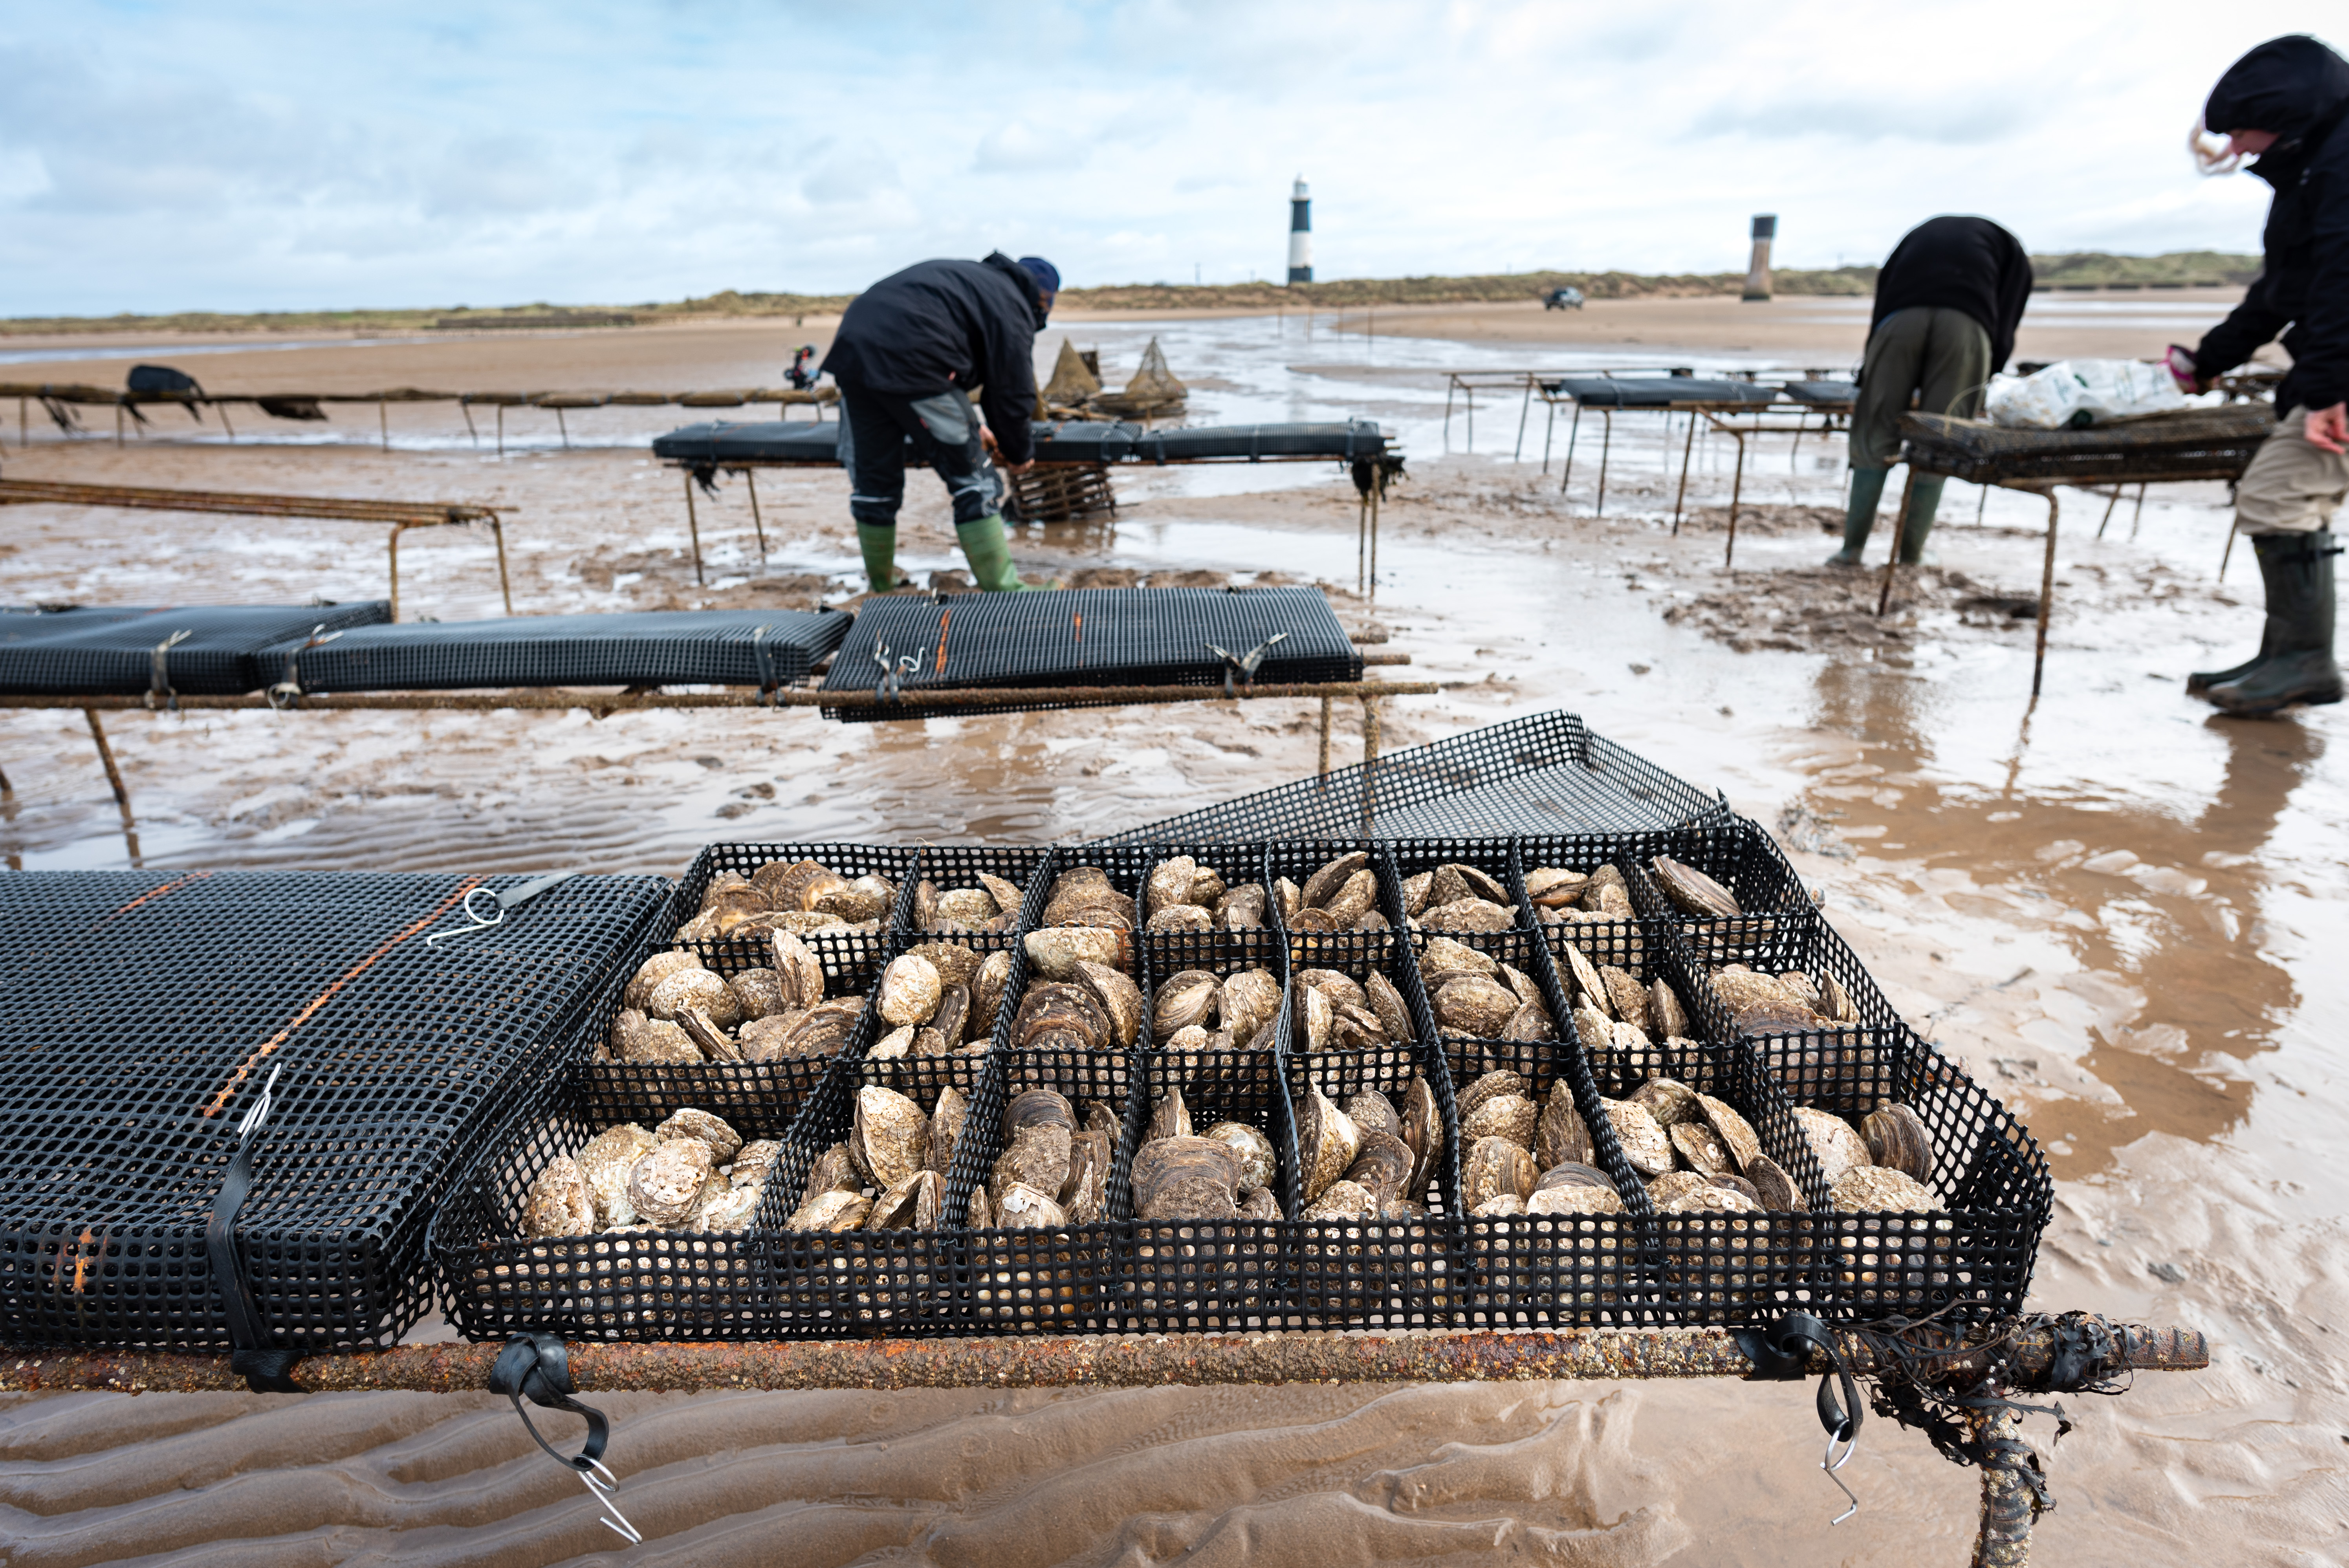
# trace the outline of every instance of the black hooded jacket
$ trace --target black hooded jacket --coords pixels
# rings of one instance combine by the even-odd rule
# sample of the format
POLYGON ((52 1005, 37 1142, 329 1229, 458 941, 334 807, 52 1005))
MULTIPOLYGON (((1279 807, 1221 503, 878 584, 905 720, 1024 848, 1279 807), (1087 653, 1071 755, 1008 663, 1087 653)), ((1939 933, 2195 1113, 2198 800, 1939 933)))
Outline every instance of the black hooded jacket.
POLYGON ((1047 320, 1034 277, 1016 262, 998 252, 978 263, 947 258, 920 263, 875 284, 851 302, 821 368, 846 387, 911 397, 984 387, 981 407, 1007 465, 1025 462, 1033 450, 1030 423, 1036 405, 1033 340, 1047 320))
POLYGON ((1958 309, 1980 324, 1991 338, 1991 366, 1994 372, 2003 367, 2013 353, 2015 334, 2030 295, 2033 277, 2026 252, 2012 233, 1987 218, 1945 214, 1929 220, 1902 238, 1878 273, 1870 334, 1892 313, 1918 306, 1958 309))
POLYGON ((2203 122, 2214 131, 2270 130, 2279 139, 2249 170, 2276 189, 2263 235, 2264 269, 2239 307, 2202 339, 2195 353, 2196 368, 2206 379, 2232 369, 2280 333, 2293 363, 2275 398, 2279 417, 2297 405, 2318 410, 2349 399, 2349 62, 2313 38, 2295 35, 2260 45, 2228 69, 2208 100, 2203 122))

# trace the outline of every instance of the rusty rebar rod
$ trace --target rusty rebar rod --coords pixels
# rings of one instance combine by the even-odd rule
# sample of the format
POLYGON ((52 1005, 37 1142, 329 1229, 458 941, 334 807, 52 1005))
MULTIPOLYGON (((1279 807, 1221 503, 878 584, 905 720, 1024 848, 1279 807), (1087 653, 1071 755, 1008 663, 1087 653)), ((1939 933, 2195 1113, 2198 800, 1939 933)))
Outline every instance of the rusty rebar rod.
POLYGON ((251 515, 302 517, 328 520, 432 526, 488 521, 515 509, 486 507, 471 503, 412 501, 114 486, 40 480, 0 480, 0 504, 67 504, 251 515))
MULTIPOLYGON (((722 1343, 571 1343, 568 1366, 579 1391, 696 1392, 741 1389, 1087 1388, 1174 1386, 1257 1386, 1308 1382, 1454 1382, 1752 1377, 1754 1366, 1725 1328, 1671 1328, 1516 1332, 1354 1333, 1313 1331, 1231 1335, 1111 1336, 722 1343)), ((246 1385, 225 1355, 31 1347, 0 1353, 0 1393, 243 1391, 246 1385)), ((291 1377, 308 1391, 471 1392, 482 1388, 501 1345, 436 1344, 307 1357, 295 1364, 291 1377)), ((2197 1331, 2123 1331, 2130 1367, 2146 1371, 2191 1371, 2209 1366, 2208 1341, 2197 1331)), ((2041 1329, 2003 1345, 2012 1387, 2023 1391, 2044 1380, 2055 1351, 2053 1333, 2041 1329)), ((1845 1362, 1857 1376, 1880 1370, 1864 1339, 1840 1336, 1845 1362)), ((1950 1360, 1951 1381, 1978 1375, 1963 1353, 1950 1360)))

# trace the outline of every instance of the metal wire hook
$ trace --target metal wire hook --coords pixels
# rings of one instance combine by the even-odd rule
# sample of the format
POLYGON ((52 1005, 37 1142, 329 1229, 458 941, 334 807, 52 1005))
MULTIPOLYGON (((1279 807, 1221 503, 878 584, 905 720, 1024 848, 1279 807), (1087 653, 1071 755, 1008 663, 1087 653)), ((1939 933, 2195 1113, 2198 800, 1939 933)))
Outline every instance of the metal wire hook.
POLYGON ((1844 1512, 1830 1520, 1831 1526, 1842 1523, 1857 1512, 1859 1506, 1857 1498, 1837 1473, 1857 1450, 1857 1436, 1856 1429, 1846 1428, 1847 1434, 1837 1433, 1829 1435, 1820 1468, 1848 1500, 1848 1505, 1844 1512), (1844 1443, 1844 1451, 1839 1458, 1835 1455, 1837 1442, 1844 1443))
POLYGON ((572 1463, 572 1467, 597 1502, 603 1522, 632 1544, 641 1543, 643 1537, 616 1503, 617 1480, 599 1460, 582 1456, 572 1463))
POLYGON ((248 1109, 240 1122, 237 1130, 240 1140, 248 1138, 264 1124, 272 1109, 272 1095, 284 1063, 280 1062, 274 1065, 259 1098, 248 1109))

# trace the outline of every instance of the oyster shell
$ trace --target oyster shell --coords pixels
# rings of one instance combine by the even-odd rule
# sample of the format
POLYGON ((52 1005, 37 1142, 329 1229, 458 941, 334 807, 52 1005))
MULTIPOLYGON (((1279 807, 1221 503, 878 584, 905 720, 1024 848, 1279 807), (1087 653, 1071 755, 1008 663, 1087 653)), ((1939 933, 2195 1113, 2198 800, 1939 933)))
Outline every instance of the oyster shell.
POLYGON ((1471 1208, 1471 1217, 1483 1218, 1522 1217, 1527 1213, 1526 1202, 1516 1194, 1505 1192, 1492 1197, 1483 1203, 1471 1208))
POLYGON ((1744 913, 1731 891, 1706 874, 1671 857, 1660 855, 1651 859, 1651 867, 1661 890, 1671 902, 1686 913, 1705 919, 1733 918, 1744 913))
POLYGON ((595 1204, 596 1229, 609 1229, 637 1222, 637 1217, 627 1195, 627 1181, 635 1162, 657 1145, 655 1136, 636 1123, 625 1123, 605 1130, 574 1157, 586 1181, 595 1204))
POLYGON ((809 1007, 823 1000, 827 979, 819 956, 798 934, 780 930, 770 933, 769 943, 772 954, 772 966, 792 1007, 809 1007))
POLYGON ((1860 1166, 1846 1171, 1830 1187, 1830 1208, 1837 1212, 1944 1212, 1943 1202, 1929 1189, 1902 1171, 1880 1166, 1860 1166))
POLYGON ((723 977, 698 966, 678 970, 651 987, 645 1010, 650 1018, 675 1021, 688 1007, 704 1012, 719 1029, 730 1029, 740 1021, 740 1006, 723 977))
POLYGON ((1823 998, 1817 985, 1806 972, 1797 969, 1779 973, 1778 978, 1790 993, 1816 1014, 1820 1012, 1823 998))
POLYGON ((939 921, 950 921, 968 927, 978 927, 993 921, 999 912, 999 906, 992 894, 980 888, 947 890, 937 896, 933 924, 939 921))
POLYGON ((1724 1173, 1712 1175, 1711 1180, 1714 1186, 1735 1191, 1755 1205, 1757 1210, 1762 1207, 1759 1191, 1753 1182, 1736 1175, 1724 1173))
POLYGON ((890 1185, 874 1200, 862 1228, 869 1232, 883 1232, 911 1228, 921 1186, 926 1181, 934 1189, 939 1181, 936 1173, 926 1170, 910 1173, 890 1185))
POLYGON ((1461 1119, 1461 1138, 1468 1142, 1488 1137, 1501 1137, 1529 1150, 1535 1139, 1538 1112, 1530 1099, 1516 1094, 1499 1094, 1486 1099, 1461 1119))
POLYGON ((554 1237, 588 1234, 596 1229, 597 1206, 586 1177, 576 1161, 566 1156, 557 1156, 543 1169, 530 1187, 523 1208, 523 1223, 526 1237, 554 1237))
POLYGON ((1064 1095, 1048 1087, 1032 1087, 1011 1097, 1003 1111, 1002 1125, 1007 1137, 1022 1128, 1039 1126, 1059 1126, 1074 1133, 1078 1125, 1073 1109, 1064 1095))
POLYGON ((1688 1170, 1674 1170, 1656 1176, 1646 1183, 1651 1201, 1661 1209, 1686 1193, 1703 1191, 1711 1186, 1711 1180, 1704 1172, 1688 1170))
POLYGON ((876 1060, 902 1059, 913 1054, 916 1032, 916 1026, 907 1025, 895 1030, 877 1040, 867 1053, 868 1059, 876 1060))
POLYGON ((622 1007, 648 1013, 647 1004, 653 989, 664 980, 679 972, 702 968, 698 955, 689 951, 671 951, 653 954, 640 965, 623 990, 622 1007))
POLYGON ((816 1194, 791 1215, 786 1222, 787 1230, 796 1233, 846 1233, 859 1230, 871 1212, 872 1202, 856 1191, 833 1190, 816 1194))
POLYGON ((1106 1017, 1110 1033, 1102 1045, 1112 1044, 1121 1048, 1131 1047, 1139 1039, 1144 1004, 1138 985, 1122 971, 1097 964, 1081 961, 1076 965, 1078 980, 1090 991, 1106 1017))
POLYGON ((1668 1136, 1645 1107, 1633 1102, 1602 1099, 1601 1106, 1609 1121, 1627 1161, 1644 1176, 1658 1176, 1673 1169, 1675 1154, 1668 1136))
POLYGON ((1442 935, 1428 937, 1417 955, 1423 977, 1431 988, 1440 985, 1445 975, 1470 975, 1490 977, 1496 975, 1499 965, 1489 954, 1442 935))
POLYGON ((1015 1181, 1007 1186, 994 1203, 996 1227, 1007 1229, 1058 1229, 1069 1223, 1066 1213, 1056 1202, 1040 1190, 1015 1181))
POLYGON ((1615 1185, 1603 1172, 1587 1163, 1568 1161, 1559 1163, 1544 1170, 1535 1183, 1535 1193, 1561 1187, 1584 1186, 1600 1188, 1613 1193, 1615 1185))
POLYGON ((1106 1188, 1112 1146, 1102 1133, 1087 1130, 1072 1139, 1070 1176, 1057 1199, 1073 1224, 1091 1223, 1102 1218, 1106 1204, 1106 1188))
POLYGON ((1740 1029, 1751 1032, 1812 1028, 1823 1022, 1816 1012, 1776 976, 1758 973, 1742 965, 1729 965, 1714 971, 1712 977, 1715 990, 1740 1029))
POLYGON ((1692 1119, 1673 1123, 1666 1129, 1674 1148, 1692 1168, 1710 1178, 1733 1172, 1734 1166, 1729 1151, 1716 1133, 1703 1120, 1692 1119))
POLYGON ((1269 898, 1263 884, 1252 883, 1228 890, 1213 909, 1216 927, 1226 930, 1262 929, 1268 924, 1269 898))
POLYGON ((1413 1039, 1415 1033, 1409 1009, 1398 989, 1386 975, 1373 969, 1364 977, 1363 989, 1369 1006, 1377 1016, 1388 1039, 1399 1043, 1413 1039))
POLYGON ((931 940, 908 948, 905 956, 916 957, 930 965, 937 973, 941 985, 971 985, 982 965, 981 955, 961 942, 944 940, 931 940))
POLYGON ((1143 1140, 1144 1143, 1168 1139, 1192 1136, 1192 1123, 1185 1100, 1178 1085, 1161 1098, 1154 1106, 1143 1140))
POLYGON ((1308 878, 1301 891, 1303 907, 1325 907, 1335 893, 1358 873, 1368 868, 1370 856, 1367 851, 1357 851, 1343 854, 1325 863, 1308 878))
POLYGON ((1756 1203, 1740 1191, 1708 1183, 1700 1188, 1680 1194, 1669 1202, 1657 1204, 1660 1213, 1679 1214, 1714 1212, 1736 1214, 1758 1213, 1762 1212, 1756 1203))
POLYGON ((1061 982, 1075 979, 1078 964, 1089 962, 1119 968, 1130 960, 1130 938, 1126 932, 1097 925, 1052 926, 1030 933, 1023 940, 1029 960, 1044 978, 1061 982))
POLYGON ((675 1022, 691 1040, 705 1058, 716 1062, 738 1061, 741 1059, 737 1042, 698 1008, 688 1007, 681 1010, 675 1022))
POLYGON ((1513 991, 1495 979, 1482 975, 1455 975, 1441 982, 1430 998, 1440 1028, 1447 1033, 1479 1038, 1499 1038, 1522 1005, 1513 991))
POLYGON ((1342 1101, 1342 1108, 1364 1135, 1375 1130, 1401 1139, 1402 1135, 1402 1119, 1391 1100, 1378 1089, 1363 1089, 1342 1101))
POLYGON ((1207 1030, 1194 1024, 1179 1029, 1161 1042, 1162 1048, 1172 1051, 1184 1052, 1205 1051, 1213 1048, 1212 1038, 1207 1030))
POLYGON ((1244 1220, 1278 1221, 1283 1218, 1278 1200, 1268 1188, 1258 1187, 1242 1191, 1237 1208, 1237 1217, 1244 1220))
POLYGON ((1473 1213, 1493 1199, 1505 1196, 1522 1202, 1532 1191, 1537 1177, 1532 1158, 1523 1147, 1503 1138, 1487 1137, 1475 1141, 1462 1162, 1461 1180, 1463 1202, 1473 1213))
POLYGON ((1319 993, 1333 1005, 1346 1003, 1358 1006, 1368 1006, 1369 998, 1361 985, 1339 970, 1314 967, 1299 969, 1293 977, 1299 987, 1319 993))
POLYGON ((1629 1098, 1631 1102, 1645 1107, 1660 1128, 1668 1128, 1677 1123, 1693 1119, 1700 1114, 1696 1093, 1686 1085, 1668 1077, 1657 1076, 1641 1084, 1629 1098))
POLYGON ((1509 910, 1483 899, 1464 899, 1439 905, 1433 905, 1417 918, 1421 926, 1431 931, 1465 933, 1501 933, 1515 929, 1515 916, 1509 910))
POLYGON ((1036 1123, 1019 1127, 1009 1133, 1005 1148, 994 1161, 988 1187, 997 1211, 1002 1212, 1007 1193, 1015 1186, 1024 1185, 1050 1199, 1067 1186, 1075 1140, 1071 1127, 1051 1123, 1036 1123))
POLYGON ((678 1138, 697 1138, 710 1146, 714 1164, 723 1165, 731 1161, 743 1144, 743 1139, 724 1119, 706 1111, 689 1108, 679 1109, 654 1129, 652 1136, 657 1143, 678 1138))
POLYGON ((1444 1144, 1440 1109, 1432 1088, 1423 1077, 1415 1074, 1407 1086, 1401 1115, 1400 1135, 1413 1153, 1414 1164, 1406 1190, 1413 1198, 1421 1194, 1425 1189, 1442 1155, 1444 1144))
POLYGON ((1645 988, 1629 973, 1619 968, 1601 965, 1599 972, 1616 1017, 1647 1030, 1650 1026, 1649 995, 1645 988))
POLYGON ((1860 1132, 1875 1165, 1898 1171, 1920 1184, 1930 1179, 1934 1158, 1930 1135, 1915 1110, 1901 1102, 1887 1100, 1862 1119, 1860 1132))
POLYGON ((666 1063, 692 1064, 706 1060, 702 1051, 679 1026, 668 1020, 647 1020, 622 1043, 616 1057, 625 1062, 642 1064, 666 1063))
POLYGON ((843 1141, 831 1145, 813 1163, 802 1191, 802 1203, 810 1202, 825 1191, 855 1191, 863 1185, 863 1180, 848 1143, 843 1141))
POLYGON ((1340 931, 1349 928, 1374 908, 1377 899, 1377 877, 1373 871, 1363 869, 1352 873, 1319 905, 1340 931))
POLYGON ((1269 1137, 1255 1127, 1242 1122, 1226 1121, 1208 1127, 1203 1136, 1228 1146, 1237 1160, 1238 1185, 1243 1189, 1269 1188, 1275 1176, 1276 1156, 1269 1137))
POLYGON ((740 1021, 747 1022, 798 1009, 794 991, 787 990, 781 975, 773 969, 761 967, 744 971, 727 980, 728 987, 734 996, 740 1021))
POLYGON ((1722 1099, 1699 1092, 1696 1098, 1699 1115, 1724 1146, 1736 1169, 1743 1171, 1760 1155, 1759 1139, 1743 1115, 1722 1099))
POLYGON ((1017 916, 1024 903, 1024 890, 1019 885, 1004 878, 984 872, 976 872, 976 879, 996 905, 996 913, 1017 916))
POLYGON ((971 998, 968 987, 959 985, 947 985, 943 987, 939 1002, 929 1022, 949 1049, 958 1047, 966 1041, 970 1020, 971 998))
POLYGON ((1840 1117, 1810 1108, 1795 1107, 1792 1111, 1819 1165, 1822 1181, 1831 1189, 1849 1170, 1872 1164, 1868 1146, 1860 1134, 1840 1117))
POLYGON ((890 1188, 926 1167, 928 1156, 929 1119, 916 1102, 899 1092, 879 1086, 865 1086, 857 1090, 850 1142, 851 1154, 875 1187, 890 1188))
POLYGON ((761 1140, 744 1143, 735 1155, 728 1173, 730 1181, 736 1186, 762 1185, 767 1181, 781 1152, 781 1144, 778 1140, 761 1140))
POLYGON ((1377 1198, 1380 1207, 1404 1195, 1404 1189, 1414 1161, 1411 1150, 1399 1139, 1381 1131, 1364 1131, 1356 1159, 1350 1163, 1341 1181, 1356 1183, 1377 1198))
POLYGON ((1330 1048, 1337 1017, 1330 1001, 1323 992, 1300 985, 1293 989, 1292 1043, 1297 1050, 1318 1052, 1330 1048))
POLYGON ((973 1189, 967 1202, 965 1221, 966 1228, 976 1231, 995 1228, 992 1206, 988 1191, 983 1185, 973 1189))
POLYGON ((747 1230, 763 1197, 760 1189, 754 1186, 736 1187, 730 1184, 709 1190, 684 1228, 701 1233, 733 1233, 747 1230))
POLYGON ((1240 1161, 1235 1150, 1224 1140, 1180 1135, 1148 1141, 1135 1153, 1131 1171, 1136 1217, 1152 1221, 1222 1219, 1236 1218, 1240 1161))
POLYGON ((1189 856, 1177 856, 1159 861, 1147 876, 1144 889, 1143 913, 1153 916, 1168 906, 1192 903, 1191 888, 1198 871, 1195 860, 1189 856))
POLYGON ((1011 1044, 1020 1048, 1092 1051, 1108 1047, 1111 1031, 1109 1020, 1090 991, 1075 982, 1048 982, 1030 986, 1015 1013, 1010 1032, 1011 1044))
POLYGON ((1166 906, 1149 916, 1145 923, 1145 931, 1154 934, 1194 932, 1205 933, 1214 929, 1214 917, 1208 911, 1196 905, 1179 903, 1166 906))
POLYGON ((1820 986, 1821 1003, 1817 1010, 1831 1022, 1840 1025, 1857 1025, 1861 1021, 1858 1008, 1848 992, 1833 975, 1826 975, 1820 986))
POLYGON ((1561 908, 1578 901, 1590 880, 1586 873, 1560 868, 1540 867, 1527 872, 1525 881, 1527 896, 1532 903, 1543 908, 1561 908))
POLYGON ((1299 1109, 1297 1128, 1302 1197, 1309 1205, 1350 1167, 1361 1149, 1361 1130, 1315 1085, 1307 1085, 1307 1096, 1299 1109))
POLYGON ((1487 1099, 1502 1096, 1530 1098, 1529 1087, 1521 1076, 1508 1069, 1497 1069, 1483 1074, 1455 1096, 1455 1112, 1464 1120, 1487 1099))
POLYGON ((1755 1188, 1757 1201, 1768 1211, 1781 1212, 1800 1212, 1807 1211, 1807 1204, 1788 1174, 1767 1156, 1758 1154, 1744 1162, 1744 1174, 1755 1188))
POLYGON ((959 1087, 949 1085, 941 1088, 930 1118, 926 1164, 928 1169, 943 1177, 950 1173, 955 1150, 967 1121, 969 1107, 968 1099, 959 1087))
POLYGON ((699 1206, 704 1189, 709 1185, 713 1165, 710 1145, 696 1138, 678 1138, 661 1143, 636 1161, 630 1171, 627 1199, 640 1221, 663 1230, 683 1228, 699 1206))
POLYGON ((1554 1020, 1545 1008, 1531 1004, 1518 1007, 1505 1026, 1499 1038, 1515 1042, 1537 1042, 1555 1040, 1557 1036, 1554 1020))
POLYGON ((1647 1006, 1643 1026, 1666 1038, 1684 1038, 1692 1036, 1692 1025, 1688 1015, 1680 998, 1668 983, 1660 978, 1651 983, 1647 990, 1647 1006))
POLYGON ((1612 1186, 1562 1185, 1537 1189, 1525 1202, 1525 1212, 1529 1216, 1550 1215, 1607 1215, 1626 1213, 1626 1206, 1612 1186))
POLYGON ((1009 980, 1014 957, 1009 950, 999 950, 990 954, 978 965, 970 981, 973 1003, 970 1023, 967 1026, 966 1037, 972 1039, 991 1038, 996 1027, 1002 1000, 1009 980))
POLYGON ((1203 1027, 1213 1019, 1221 992, 1221 982, 1216 975, 1202 970, 1184 970, 1169 976, 1156 987, 1152 1002, 1153 1028, 1154 1037, 1164 1042, 1181 1030, 1195 1026, 1203 1027))
POLYGON ((1561 944, 1573 982, 1577 1005, 1593 1009, 1611 1018, 1615 1012, 1613 996, 1600 970, 1583 952, 1578 944, 1570 942, 1561 944))
POLYGON ((1590 1132, 1574 1103, 1569 1086, 1562 1079, 1556 1083, 1538 1119, 1533 1150, 1537 1162, 1547 1170, 1569 1164, 1588 1165, 1597 1156, 1590 1132))
POLYGON ((854 996, 831 999, 809 1009, 773 1047, 770 1059, 837 1055, 849 1043, 863 1015, 864 998, 854 996))
POLYGON ((880 978, 877 1006, 881 1016, 896 1027, 925 1023, 934 1016, 942 996, 944 984, 937 969, 927 959, 907 953, 891 961, 880 978))
POLYGON ((1350 1179, 1341 1179, 1332 1183, 1299 1215, 1302 1220, 1318 1222, 1376 1221, 1379 1217, 1381 1205, 1376 1194, 1350 1179))
POLYGON ((1245 1048, 1255 1043, 1268 1047, 1272 1042, 1268 1035, 1259 1043, 1257 1035, 1272 1025, 1278 1016, 1281 1000, 1281 986, 1267 970, 1253 967, 1229 975, 1223 981, 1219 1004, 1222 1025, 1231 1032, 1235 1046, 1245 1048))

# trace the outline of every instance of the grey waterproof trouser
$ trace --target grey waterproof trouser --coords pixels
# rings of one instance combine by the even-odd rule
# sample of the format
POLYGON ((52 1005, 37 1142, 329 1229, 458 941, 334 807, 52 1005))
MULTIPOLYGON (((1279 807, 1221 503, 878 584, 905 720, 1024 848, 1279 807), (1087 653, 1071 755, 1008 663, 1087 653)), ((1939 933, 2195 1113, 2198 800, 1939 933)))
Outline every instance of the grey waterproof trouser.
POLYGON ((953 390, 916 399, 843 386, 838 456, 851 480, 850 512, 858 524, 870 527, 893 527, 903 504, 909 437, 914 455, 932 467, 948 489, 957 527, 1000 512, 1006 488, 1002 476, 989 459, 980 436, 981 418, 967 395, 953 390))
POLYGON ((1974 418, 1991 372, 1989 335, 1971 316, 1952 308, 1919 306, 1895 312, 1878 325, 1868 340, 1848 444, 1850 466, 1859 469, 1884 469, 1899 460, 1900 441, 1896 421, 1914 406, 1917 411, 1974 418))

